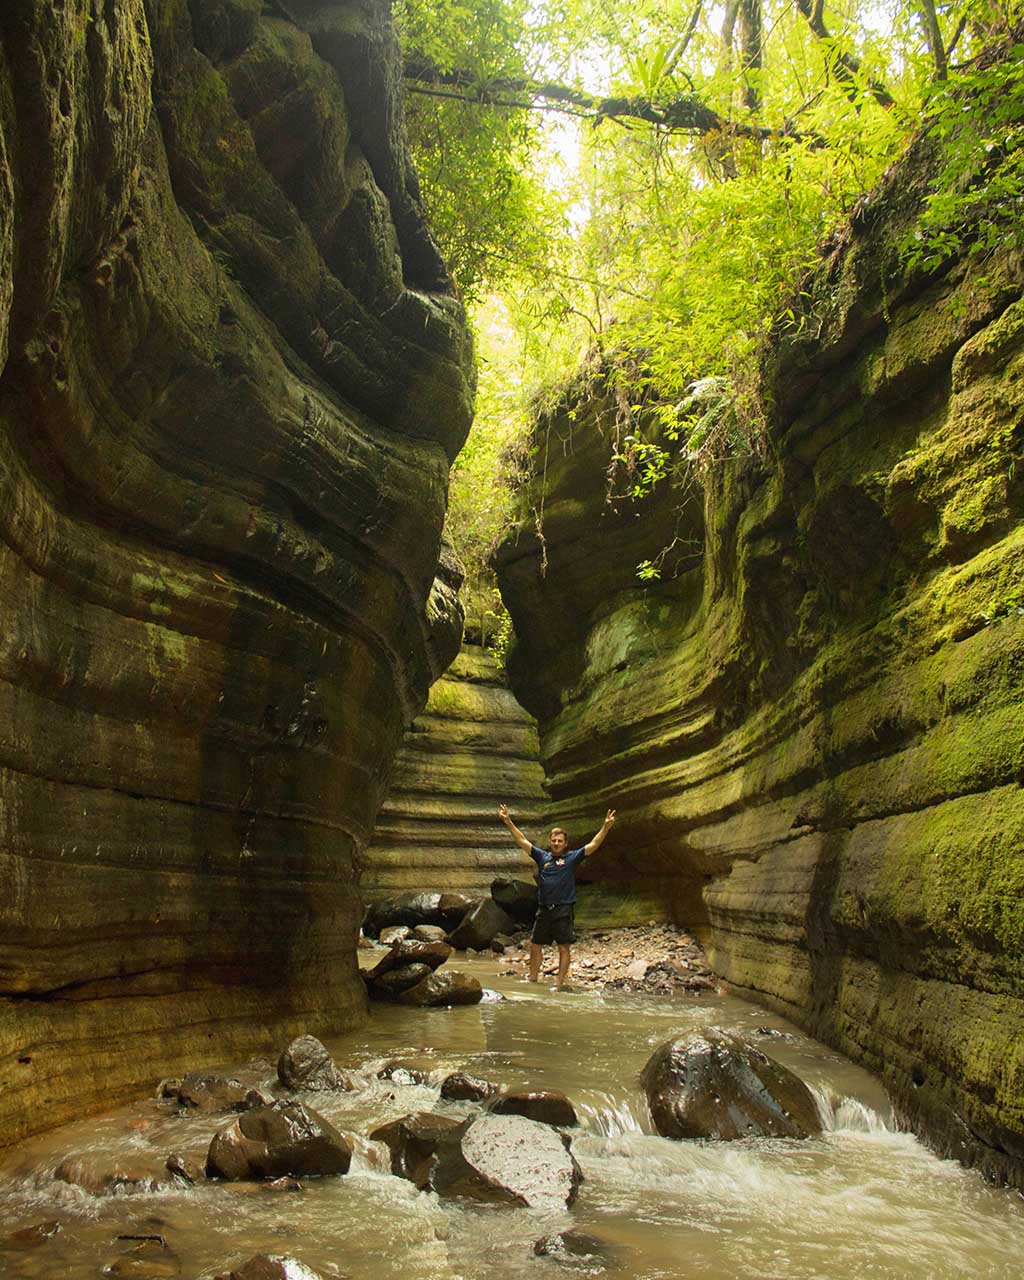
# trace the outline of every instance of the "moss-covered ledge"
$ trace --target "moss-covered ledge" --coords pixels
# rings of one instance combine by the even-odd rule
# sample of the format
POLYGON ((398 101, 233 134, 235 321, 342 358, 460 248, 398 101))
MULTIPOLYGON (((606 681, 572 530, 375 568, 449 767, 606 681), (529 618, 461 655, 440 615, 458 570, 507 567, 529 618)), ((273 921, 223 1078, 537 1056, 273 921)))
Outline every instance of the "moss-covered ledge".
POLYGON ((620 809, 615 850, 592 860, 606 891, 656 893, 679 920, 704 932, 716 968, 738 991, 770 1005, 880 1074, 904 1119, 933 1144, 1001 1181, 1024 1187, 1024 744, 1020 730, 1024 693, 1024 342, 1021 263, 1010 254, 989 263, 983 288, 966 260, 932 275, 906 272, 897 246, 913 223, 931 161, 921 143, 859 210, 803 299, 815 323, 780 329, 763 368, 761 391, 769 410, 767 464, 730 463, 706 476, 701 516, 688 518, 701 552, 670 581, 645 590, 633 575, 648 546, 666 546, 692 492, 692 476, 635 520, 609 524, 601 478, 609 450, 599 431, 600 395, 566 406, 538 430, 538 445, 574 425, 573 460, 549 470, 543 510, 559 512, 540 548, 525 515, 541 503, 540 471, 523 496, 524 519, 499 556, 502 591, 524 645, 510 666, 517 695, 538 713, 553 822, 586 827, 610 804, 620 809), (564 608, 573 614, 563 650, 548 664, 532 638, 564 608), (602 555, 584 570, 574 549, 597 541, 602 555))

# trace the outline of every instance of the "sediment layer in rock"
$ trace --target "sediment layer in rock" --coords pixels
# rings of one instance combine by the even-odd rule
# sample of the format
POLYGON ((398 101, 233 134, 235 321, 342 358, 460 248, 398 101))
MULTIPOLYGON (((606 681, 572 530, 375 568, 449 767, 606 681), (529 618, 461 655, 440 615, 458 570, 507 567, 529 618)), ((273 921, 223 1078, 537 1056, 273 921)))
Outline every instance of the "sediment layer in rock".
MULTIPOLYGON (((912 225, 930 160, 921 144, 863 208, 811 287, 815 323, 780 334, 761 386, 771 413, 766 463, 736 460, 709 471, 700 504, 692 474, 645 507, 609 509, 604 498, 615 416, 599 386, 543 424, 548 451, 543 554, 530 518, 502 551, 501 586, 521 641, 509 669, 519 699, 539 716, 553 822, 584 830, 615 805, 620 823, 585 871, 609 890, 657 892, 677 920, 703 928, 716 972, 881 1074, 903 1114, 941 1149, 1024 1186, 1024 747, 1019 727, 1024 691, 1024 309, 1019 262, 1009 257, 988 262, 983 286, 967 261, 930 276, 905 272, 897 246, 912 225), (641 590, 635 566, 671 544, 664 581, 641 590), (570 620, 569 644, 557 651, 543 622, 556 612, 570 620)), ((539 505, 538 478, 523 509, 539 505)))
POLYGON ((394 890, 475 892, 486 897, 495 876, 533 877, 534 865, 512 842, 497 813, 499 804, 507 801, 518 825, 537 841, 547 834, 541 829, 545 801, 535 722, 510 693, 489 653, 477 645, 464 645, 454 664, 432 688, 424 712, 416 719, 399 752, 391 789, 378 819, 361 880, 367 897, 378 897, 394 890))
POLYGON ((193 1068, 363 1016, 364 996, 352 955, 361 912, 353 871, 372 828, 401 735, 458 646, 457 572, 438 568, 448 466, 468 426, 471 358, 463 317, 421 218, 401 131, 397 55, 382 5, 308 2, 290 22, 281 8, 236 0, 172 5, 100 0, 86 7, 25 0, 0 13, 0 576, 4 605, 0 678, 0 1142, 66 1118, 184 1064, 193 1068))

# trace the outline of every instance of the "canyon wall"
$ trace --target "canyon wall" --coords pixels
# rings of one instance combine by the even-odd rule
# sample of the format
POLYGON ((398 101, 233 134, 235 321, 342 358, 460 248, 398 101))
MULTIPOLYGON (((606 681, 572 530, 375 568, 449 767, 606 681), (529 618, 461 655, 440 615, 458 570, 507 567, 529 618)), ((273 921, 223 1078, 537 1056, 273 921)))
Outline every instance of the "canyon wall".
POLYGON ((111 1101, 149 1078, 275 1046, 293 1032, 337 1029, 365 1014, 365 996, 352 959, 361 910, 355 878, 404 731, 458 648, 461 625, 456 568, 439 560, 448 467, 469 426, 472 355, 463 316, 424 222, 402 135, 397 58, 384 0, 297 0, 286 7, 241 0, 7 0, 0 16, 0 573, 4 606, 0 666, 0 1143, 111 1101))
POLYGON ((897 245, 914 224, 930 162, 922 143, 859 209, 809 286, 803 319, 776 333, 758 390, 769 415, 759 454, 679 471, 643 502, 608 499, 608 464, 625 431, 600 380, 576 387, 536 431, 537 474, 521 497, 523 520, 500 552, 500 584, 520 638, 509 671, 518 698, 539 717, 552 820, 573 829, 594 826, 608 805, 619 808, 619 824, 590 869, 613 892, 655 891, 677 920, 701 928, 717 970, 740 993, 771 1006, 881 1075, 904 1119, 936 1146, 999 1179, 1024 1186, 1024 311, 1021 260, 1011 252, 929 274, 907 271, 897 245), (639 562, 661 557, 662 580, 644 586, 635 575, 639 562))
POLYGON ((408 731, 396 763, 392 786, 377 823, 361 878, 364 897, 385 896, 398 892, 460 892, 488 897, 492 880, 500 875, 533 880, 535 866, 511 840, 497 813, 499 804, 507 801, 519 827, 541 840, 545 799, 536 724, 508 690, 491 654, 479 645, 466 643, 450 669, 431 689, 426 708, 408 731))

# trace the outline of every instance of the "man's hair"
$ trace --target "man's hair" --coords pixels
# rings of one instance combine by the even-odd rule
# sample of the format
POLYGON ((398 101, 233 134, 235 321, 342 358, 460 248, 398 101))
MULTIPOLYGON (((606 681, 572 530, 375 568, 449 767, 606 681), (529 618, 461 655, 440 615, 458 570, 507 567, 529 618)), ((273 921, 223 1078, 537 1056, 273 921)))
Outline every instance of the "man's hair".
POLYGON ((558 834, 562 835, 568 841, 567 833, 561 828, 553 828, 550 833, 550 837, 558 834))

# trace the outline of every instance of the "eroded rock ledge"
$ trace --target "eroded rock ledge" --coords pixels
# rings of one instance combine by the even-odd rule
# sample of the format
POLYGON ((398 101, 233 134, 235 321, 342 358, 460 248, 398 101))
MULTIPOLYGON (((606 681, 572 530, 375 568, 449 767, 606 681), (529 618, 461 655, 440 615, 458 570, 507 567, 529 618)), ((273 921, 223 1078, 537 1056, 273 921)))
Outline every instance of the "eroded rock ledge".
POLYGON ((370 834, 402 732, 457 649, 461 625, 454 568, 438 569, 447 469, 468 425, 472 358, 463 316, 424 224, 403 139, 395 50, 383 3, 303 0, 286 8, 244 0, 96 0, 90 5, 14 0, 0 14, 0 560, 4 610, 0 655, 0 1142, 59 1121, 182 1064, 230 1058, 295 1031, 335 1028, 362 1014, 365 998, 351 957, 360 914, 353 867, 370 834))
MULTIPOLYGON (((680 922, 703 928, 717 973, 881 1074, 903 1115, 939 1148, 1021 1187, 1024 1182, 1024 760, 1020 721, 1024 689, 1024 307, 1019 260, 988 261, 984 286, 964 261, 935 276, 906 274, 895 245, 914 217, 929 156, 922 145, 863 206, 813 286, 817 323, 780 335, 761 387, 770 405, 768 464, 737 460, 712 473, 700 497, 688 476, 638 512, 604 502, 613 418, 599 386, 544 424, 537 443, 547 444, 546 577, 531 517, 502 551, 501 586, 522 643, 510 672, 519 699, 539 716, 553 822, 586 829, 612 804, 621 815, 613 840, 587 871, 619 889, 656 888, 680 922), (635 566, 675 540, 673 578, 642 591, 635 566), (555 636, 546 621, 557 615, 567 624, 555 636)), ((538 480, 524 498, 524 509, 539 506, 538 480)))
POLYGON ((456 661, 430 691, 427 705, 405 738, 396 763, 392 788, 380 814, 361 879, 366 898, 399 890, 423 892, 473 891, 487 896, 495 876, 534 877, 534 864, 516 847, 497 818, 498 805, 505 800, 522 828, 539 840, 545 802, 535 722, 510 693, 490 653, 477 644, 464 644, 456 661))

